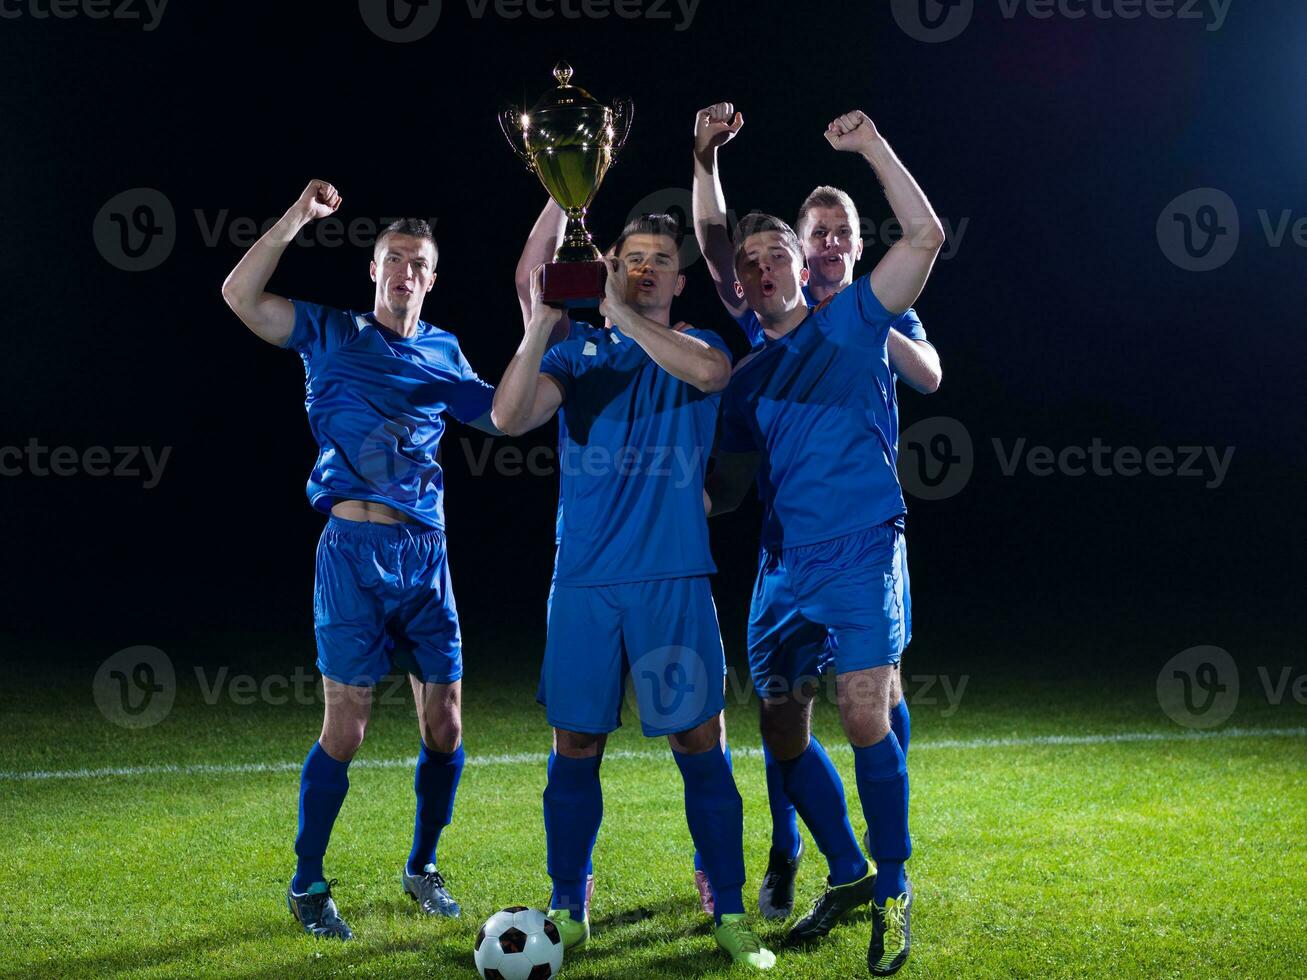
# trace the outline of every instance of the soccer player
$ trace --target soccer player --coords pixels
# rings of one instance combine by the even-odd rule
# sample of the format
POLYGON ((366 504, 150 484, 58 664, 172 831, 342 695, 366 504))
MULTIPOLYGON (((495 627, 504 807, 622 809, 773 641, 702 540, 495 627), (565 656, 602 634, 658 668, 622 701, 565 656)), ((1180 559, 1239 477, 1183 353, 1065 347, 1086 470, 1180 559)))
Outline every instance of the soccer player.
MULTIPOLYGON (((695 126, 693 205, 696 234, 721 299, 755 347, 765 343, 759 319, 736 292, 733 255, 717 152, 738 134, 745 120, 732 103, 723 102, 698 111, 695 126)), ((804 248, 809 278, 802 291, 808 305, 817 305, 849 285, 863 249, 858 212, 850 196, 838 188, 820 185, 811 192, 800 207, 795 228, 804 248)), ((881 385, 887 396, 889 412, 886 434, 897 465, 899 419, 895 383, 900 375, 913 389, 929 394, 938 389, 941 379, 940 360, 915 311, 910 308, 892 323, 888 343, 888 359, 867 382, 881 385)), ((765 918, 786 919, 793 909, 795 877, 802 851, 794 806, 785 793, 780 765, 764 744, 768 792, 773 821, 773 841, 767 870, 759 892, 759 907, 765 918)), ((826 934, 840 916, 871 899, 867 888, 848 888, 850 881, 828 889, 790 932, 794 939, 809 939, 826 934)), ((755 607, 760 627, 768 621, 764 610, 769 598, 785 595, 784 568, 765 554, 760 555, 755 607)), ((910 717, 897 670, 891 695, 893 728, 906 754, 910 730, 910 717)), ((901 551, 904 590, 905 648, 911 637, 911 611, 905 546, 901 551)), ((823 635, 766 638, 771 642, 826 644, 823 635)), ((825 755, 818 742, 813 751, 825 755)))
POLYGON ((373 687, 395 664, 410 673, 421 738, 415 776, 416 812, 412 850, 400 877, 403 889, 426 915, 456 918, 461 912, 437 867, 436 848, 443 828, 450 823, 464 759, 461 716, 461 638, 445 547, 442 470, 435 459, 447 414, 489 432, 493 388, 475 375, 453 335, 420 319, 423 300, 436 282, 437 246, 426 221, 402 218, 377 236, 369 272, 375 284, 374 310, 362 315, 271 294, 265 289, 286 247, 305 224, 336 212, 342 199, 333 185, 314 179, 283 217, 246 253, 224 282, 223 298, 245 325, 264 341, 299 353, 306 372, 306 410, 320 453, 306 489, 313 507, 329 515, 318 546, 314 600, 317 665, 323 675, 325 714, 321 735, 308 754, 301 774, 296 870, 287 892, 287 907, 310 936, 352 939, 352 931, 338 912, 322 867, 332 827, 348 790, 348 766, 361 745, 370 715, 373 687))
POLYGON ((566 340, 549 345, 564 313, 542 302, 542 269, 535 270, 528 328, 494 395, 492 420, 503 432, 516 435, 538 427, 559 412, 561 480, 555 576, 549 599, 547 640, 539 696, 555 734, 544 801, 549 873, 554 884, 549 913, 570 950, 590 937, 585 880, 602 815, 600 765, 607 735, 619 726, 624 679, 629 672, 635 683, 644 735, 667 738, 682 776, 688 826, 716 886, 715 940, 736 962, 769 970, 776 960, 747 925, 743 903, 743 807, 719 739, 725 662, 708 576, 715 571, 708 544, 701 483, 716 427, 718 395, 731 376, 727 345, 713 332, 671 328, 670 307, 686 282, 677 265, 677 227, 666 214, 639 218, 626 227, 611 252, 599 327, 574 321, 566 340))
POLYGON ((888 393, 868 382, 887 361, 891 325, 918 298, 944 241, 943 229, 921 190, 868 117, 857 110, 834 119, 824 134, 835 150, 859 153, 872 166, 905 233, 873 270, 813 309, 801 293, 808 278, 802 242, 784 221, 764 214, 747 217, 735 233, 737 291, 758 317, 765 341, 738 365, 723 400, 718 463, 707 488, 713 514, 736 507, 756 475, 764 505, 763 556, 784 574, 759 576, 773 591, 755 598, 750 627, 750 662, 762 706, 763 737, 780 766, 786 792, 800 810, 831 867, 830 885, 872 893, 873 927, 867 962, 874 976, 898 971, 909 956, 912 891, 904 868, 909 854, 907 761, 891 723, 895 675, 905 640, 904 585, 901 557, 904 503, 888 438, 888 393), (817 672, 827 651, 836 673, 840 718, 854 752, 857 786, 878 871, 870 871, 848 823, 841 786, 830 762, 811 737, 811 698, 792 696, 796 682, 817 672))

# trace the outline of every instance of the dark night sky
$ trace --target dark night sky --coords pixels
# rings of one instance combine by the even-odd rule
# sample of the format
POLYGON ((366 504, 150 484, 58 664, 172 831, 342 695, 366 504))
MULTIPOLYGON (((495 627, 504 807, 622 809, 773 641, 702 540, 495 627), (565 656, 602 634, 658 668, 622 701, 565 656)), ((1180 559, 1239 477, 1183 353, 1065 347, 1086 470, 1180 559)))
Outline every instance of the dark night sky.
MULTIPOLYGON (((494 118, 499 107, 543 95, 559 56, 600 100, 628 94, 637 104, 632 140, 600 191, 589 225, 605 245, 640 199, 687 201, 693 111, 721 98, 737 102, 748 122, 721 159, 732 210, 768 209, 789 217, 814 183, 843 185, 877 224, 889 215, 869 169, 822 140, 830 117, 857 106, 873 116, 955 234, 917 307, 945 364, 944 388, 928 399, 900 388, 903 427, 936 416, 959 420, 975 446, 971 480, 945 500, 908 499, 918 648, 981 665, 1009 656, 1083 663, 1085 651, 1162 659, 1199 642, 1225 646, 1238 656, 1301 654, 1303 501, 1302 296, 1307 253, 1289 231, 1277 248, 1262 225, 1307 218, 1307 8, 1295 2, 1235 2, 1218 31, 1208 20, 1005 17, 999 0, 977 0, 971 26, 948 43, 919 43, 897 26, 889 3, 822 4, 823 38, 804 5, 703 2, 685 31, 673 20, 509 20, 447 0, 436 29, 416 43, 389 43, 368 29, 356 3, 275 5, 236 14, 229 5, 171 4, 150 32, 138 21, 34 18, 25 0, 0 24, 5 142, 0 191, 7 245, 0 273, 8 315, 1 445, 172 447, 159 485, 145 490, 141 478, 6 476, 5 623, 11 633, 96 658, 128 644, 228 634, 293 636, 310 655, 313 549, 321 523, 302 492, 315 453, 304 418, 301 362, 258 341, 222 305, 218 287, 242 251, 230 222, 278 217, 312 176, 333 180, 345 198, 342 221, 412 213, 437 218, 441 276, 423 317, 457 333, 474 367, 496 381, 521 334, 511 271, 544 192, 509 152, 494 118), (1236 448, 1220 487, 1203 478, 1004 474, 1000 459, 1018 446, 1089 447, 1096 438, 1108 446, 1236 448), (1159 217, 1181 193, 1215 187, 1235 202, 1241 235, 1236 254, 1213 272, 1181 270, 1158 244, 1159 217), (91 226, 106 201, 134 188, 157 188, 174 208, 175 247, 155 269, 117 270, 98 250, 91 226)), ((557 477, 473 474, 482 436, 453 424, 444 453, 451 557, 467 643, 489 644, 511 624, 542 640, 557 477)), ((270 288, 333 305, 370 308, 366 247, 318 245, 289 252, 270 288)), ((718 602, 728 640, 737 642, 753 573, 757 504, 714 524, 718 602)), ((698 261, 676 315, 704 327, 732 332, 698 261)), ((511 445, 553 445, 554 424, 511 445)))

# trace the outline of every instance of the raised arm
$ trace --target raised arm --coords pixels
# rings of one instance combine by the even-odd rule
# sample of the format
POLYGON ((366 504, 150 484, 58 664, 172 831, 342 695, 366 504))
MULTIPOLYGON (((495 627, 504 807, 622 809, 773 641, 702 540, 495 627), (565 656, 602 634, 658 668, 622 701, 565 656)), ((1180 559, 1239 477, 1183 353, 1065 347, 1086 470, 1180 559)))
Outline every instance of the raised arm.
POLYGON ((933 345, 925 340, 916 340, 892 328, 888 338, 889 363, 892 371, 913 389, 924 394, 931 394, 938 390, 942 379, 942 370, 939 357, 933 345))
POLYGON ((726 205, 717 164, 717 151, 734 137, 743 125, 743 117, 731 103, 723 102, 701 110, 696 115, 694 138, 694 169, 692 193, 692 209, 696 238, 707 263, 719 297, 730 313, 737 317, 744 313, 745 305, 735 292, 734 250, 731 242, 726 205))
MULTIPOLYGON (((550 198, 534 223, 518 262, 515 274, 515 284, 525 326, 530 320, 532 308, 531 292, 533 275, 538 266, 552 261, 565 232, 567 214, 550 198)), ((568 320, 566 316, 560 318, 559 327, 562 337, 554 336, 555 341, 565 338, 568 327, 568 320)))
POLYGON ((943 227, 922 190, 865 113, 855 110, 832 121, 825 133, 827 139, 836 150, 860 153, 871 166, 883 187, 891 209, 904 231, 903 237, 890 248, 870 275, 873 292, 889 312, 896 314, 906 311, 921 293, 945 239, 943 227))
POLYGON ((708 393, 724 389, 731 378, 731 362, 727 355, 694 336, 643 316, 625 301, 626 272, 620 259, 608 257, 609 270, 605 282, 605 296, 599 311, 642 347, 657 364, 674 377, 708 393))
POLYGON ((563 400, 563 389, 556 380, 540 371, 541 361, 549 346, 550 336, 563 315, 562 311, 544 304, 541 298, 543 270, 541 265, 535 270, 531 282, 531 311, 522 340, 496 389, 490 414, 493 425, 504 434, 516 436, 542 425, 555 414, 563 400))
POLYGON ((343 200, 334 187, 325 181, 312 180, 292 206, 246 253, 229 274, 222 287, 222 295, 227 304, 243 323, 260 338, 274 345, 283 346, 290 340, 295 320, 294 308, 289 300, 266 291, 266 287, 286 248, 302 227, 311 221, 335 213, 343 200))

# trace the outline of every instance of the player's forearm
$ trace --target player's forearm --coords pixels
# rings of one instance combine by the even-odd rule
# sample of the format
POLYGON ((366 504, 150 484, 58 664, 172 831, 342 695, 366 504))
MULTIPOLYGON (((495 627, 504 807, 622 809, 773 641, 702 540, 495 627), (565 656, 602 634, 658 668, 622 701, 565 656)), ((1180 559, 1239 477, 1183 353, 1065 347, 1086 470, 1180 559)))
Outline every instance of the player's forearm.
POLYGON ((507 435, 515 436, 529 430, 542 358, 549 344, 550 328, 530 321, 518 349, 496 388, 491 411, 491 420, 495 427, 507 435))
POLYGON ((289 211, 251 246, 229 274, 222 288, 223 297, 238 315, 244 309, 252 309, 261 298, 287 247, 308 219, 289 211))
POLYGON ((878 265, 872 280, 874 291, 884 306, 892 313, 901 313, 910 307, 922 290, 945 240, 944 229, 923 191, 884 139, 876 138, 862 153, 877 175, 896 219, 903 229, 903 237, 895 243, 878 265))
POLYGON ((727 208, 717 163, 717 149, 694 153, 694 173, 692 187, 692 207, 694 228, 697 242, 707 264, 720 298, 734 316, 743 312, 743 304, 734 293, 733 247, 731 242, 727 208))
POLYGON ((722 390, 729 381, 731 372, 729 358, 703 341, 642 316, 627 305, 609 313, 611 318, 623 331, 640 345, 658 365, 678 379, 709 393, 722 390))
POLYGON ((888 345, 890 366, 894 373, 915 390, 924 394, 931 394, 938 390, 942 379, 942 370, 938 354, 932 345, 923 341, 914 340, 896 330, 890 330, 888 345))
POLYGON ((524 324, 531 319, 531 280, 535 269, 542 264, 552 261, 565 232, 567 214, 550 198, 533 225, 516 268, 515 281, 524 324))

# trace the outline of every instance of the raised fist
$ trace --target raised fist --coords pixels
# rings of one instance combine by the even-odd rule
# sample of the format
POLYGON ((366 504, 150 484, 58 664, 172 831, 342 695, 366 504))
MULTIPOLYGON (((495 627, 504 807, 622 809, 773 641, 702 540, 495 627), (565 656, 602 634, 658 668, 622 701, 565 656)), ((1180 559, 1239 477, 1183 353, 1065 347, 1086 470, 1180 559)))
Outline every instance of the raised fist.
POLYGON ((825 132, 825 136, 832 147, 839 151, 862 152, 880 140, 880 135, 871 119, 861 110, 854 110, 838 117, 830 123, 825 132))
POLYGON ((730 141, 738 133, 744 122, 742 114, 736 111, 733 104, 728 102, 722 102, 701 110, 697 113, 694 133, 696 154, 700 154, 719 147, 730 141))
POLYGON ((321 180, 311 180, 293 207, 308 221, 328 216, 339 208, 343 199, 332 184, 321 180))

